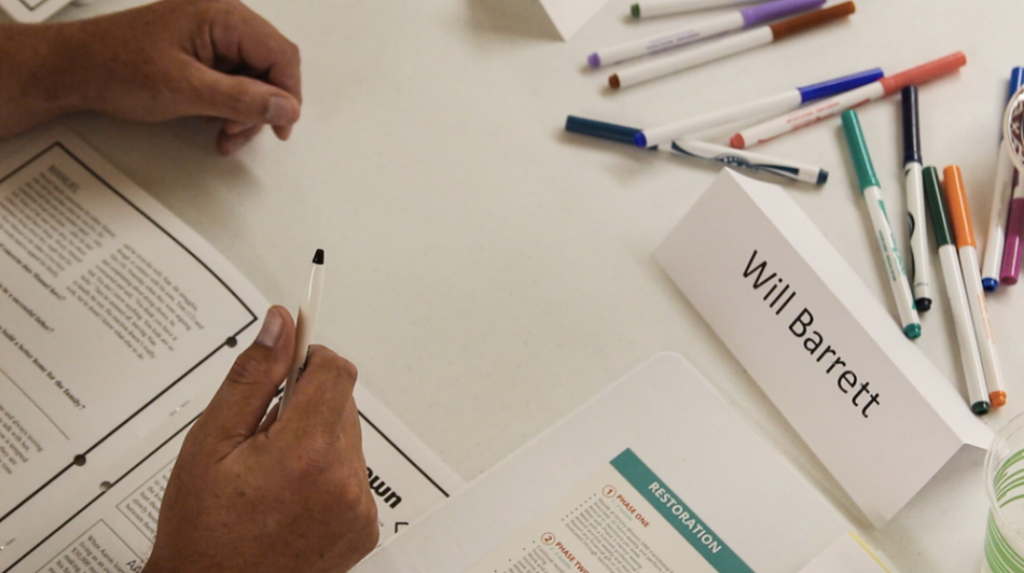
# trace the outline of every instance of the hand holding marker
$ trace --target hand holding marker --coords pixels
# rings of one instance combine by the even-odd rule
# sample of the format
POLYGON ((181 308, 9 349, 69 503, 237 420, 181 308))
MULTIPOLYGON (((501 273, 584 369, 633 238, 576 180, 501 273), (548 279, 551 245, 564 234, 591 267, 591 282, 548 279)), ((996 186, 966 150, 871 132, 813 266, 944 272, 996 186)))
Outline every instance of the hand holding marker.
POLYGON ((977 415, 985 414, 990 410, 990 406, 977 338, 973 327, 963 274, 960 269, 958 256, 942 195, 937 169, 933 167, 928 167, 923 170, 923 182, 937 244, 941 267, 954 322, 971 409, 977 415))
POLYGON ((961 51, 949 55, 858 88, 816 103, 743 130, 733 135, 729 142, 735 148, 744 149, 793 131, 867 102, 876 100, 900 91, 903 87, 920 84, 956 71, 966 63, 966 57, 961 51))
POLYGON ((593 68, 597 68, 642 56, 660 52, 692 43, 728 32, 750 27, 782 17, 819 7, 824 4, 826 0, 774 0, 743 9, 732 11, 713 18, 701 20, 690 27, 651 37, 625 43, 596 51, 588 56, 588 65, 593 68))
POLYGON ((709 8, 714 8, 754 3, 758 0, 651 0, 646 2, 632 4, 630 10, 633 18, 646 18, 670 14, 684 13, 709 8))
POLYGON ((765 26, 754 28, 680 50, 677 54, 663 56, 654 60, 625 69, 609 77, 609 85, 613 88, 627 87, 679 71, 690 68, 767 44, 812 27, 852 14, 855 10, 855 5, 851 0, 831 7, 818 10, 765 26))
POLYGON ((859 122, 858 116, 854 110, 848 110, 842 114, 842 121, 845 134, 861 188, 877 238, 883 260, 888 272, 889 280, 896 302, 903 331, 907 338, 916 339, 921 335, 921 326, 906 273, 884 205, 879 185, 859 122))
POLYGON ((638 147, 648 147, 663 144, 706 129, 749 118, 751 124, 766 116, 782 113, 798 108, 805 103, 815 100, 832 96, 867 84, 879 79, 884 75, 880 67, 810 85, 791 89, 766 98, 700 116, 646 129, 637 134, 634 141, 638 147))
POLYGON ((915 86, 906 86, 901 92, 904 156, 905 189, 908 214, 908 227, 911 252, 911 283, 917 309, 921 312, 929 310, 932 303, 930 261, 927 245, 924 190, 923 185, 919 130, 917 90, 915 86))
POLYGON ((281 399, 279 412, 283 412, 289 403, 295 387, 305 367, 308 350, 315 329, 323 287, 324 275, 324 249, 317 249, 312 260, 312 269, 306 298, 300 306, 296 321, 296 344, 291 367, 285 383, 284 391, 281 399))

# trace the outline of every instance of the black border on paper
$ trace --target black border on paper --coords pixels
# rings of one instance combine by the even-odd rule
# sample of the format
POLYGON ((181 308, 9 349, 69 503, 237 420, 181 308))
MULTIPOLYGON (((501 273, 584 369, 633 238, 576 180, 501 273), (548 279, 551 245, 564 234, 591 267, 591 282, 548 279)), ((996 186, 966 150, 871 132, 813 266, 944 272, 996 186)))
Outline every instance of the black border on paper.
MULTIPOLYGON (((113 193, 161 231, 188 254, 211 275, 234 297, 250 316, 250 320, 230 336, 236 338, 259 319, 233 289, 203 261, 180 241, 113 186, 59 141, 56 141, 0 179, 0 185, 54 149, 60 149, 113 193)), ((80 453, 86 456, 146 409, 200 366, 227 346, 227 338, 221 343, 131 414, 95 443, 80 453)), ((66 466, 26 497, 0 518, 0 524, 31 499, 37 495, 74 465, 72 461, 66 466)))

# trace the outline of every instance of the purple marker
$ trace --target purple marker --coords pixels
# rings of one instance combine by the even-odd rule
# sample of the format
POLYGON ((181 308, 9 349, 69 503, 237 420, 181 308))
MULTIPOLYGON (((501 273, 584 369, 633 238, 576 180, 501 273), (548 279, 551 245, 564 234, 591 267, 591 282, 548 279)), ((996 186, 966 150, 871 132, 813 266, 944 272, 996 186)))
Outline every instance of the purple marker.
POLYGON ((814 9, 823 5, 826 0, 774 0, 743 9, 731 11, 718 17, 703 20, 689 28, 675 31, 650 38, 633 41, 597 51, 588 56, 588 64, 593 68, 616 63, 637 57, 674 48, 728 32, 754 26, 789 15, 814 9))
MULTIPOLYGON (((1014 166, 1007 146, 1001 145, 999 163, 1009 163, 1009 170, 1012 174, 1012 187, 1011 198, 1008 204, 1008 214, 1006 218, 1005 241, 1001 251, 1000 283, 1007 285, 1017 284, 1020 272, 1022 243, 1024 239, 1024 186, 1020 180, 1019 172, 1014 166)), ((1024 67, 1015 67, 1012 71, 1010 85, 1010 99, 1024 84, 1024 67)), ((1000 196, 996 195, 992 201, 1000 201, 1000 196)), ((986 258, 988 254, 988 243, 986 243, 986 258)), ((994 203, 993 214, 997 211, 994 203)), ((987 276, 983 275, 983 283, 987 276)))

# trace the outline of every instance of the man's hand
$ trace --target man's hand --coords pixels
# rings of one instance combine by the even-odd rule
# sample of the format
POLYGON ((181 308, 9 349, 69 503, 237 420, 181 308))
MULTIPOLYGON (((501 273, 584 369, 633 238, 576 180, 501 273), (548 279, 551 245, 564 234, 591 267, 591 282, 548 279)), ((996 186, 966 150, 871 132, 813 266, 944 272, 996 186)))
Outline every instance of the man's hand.
POLYGON ((346 572, 375 547, 379 533, 375 503, 368 486, 358 415, 352 396, 357 371, 352 364, 323 347, 311 347, 306 368, 285 412, 264 414, 280 382, 285 378, 294 351, 295 333, 290 315, 282 307, 271 308, 256 342, 240 355, 215 397, 187 436, 163 497, 156 542, 144 573, 266 573, 323 571, 346 572))
POLYGON ((300 50, 262 18, 236 0, 166 0, 104 17, 68 23, 30 26, 0 25, 0 97, 0 137, 23 131, 67 112, 96 111, 136 121, 158 122, 184 116, 206 116, 224 119, 217 141, 219 151, 228 155, 257 134, 264 125, 271 125, 280 139, 287 139, 301 112, 300 50))

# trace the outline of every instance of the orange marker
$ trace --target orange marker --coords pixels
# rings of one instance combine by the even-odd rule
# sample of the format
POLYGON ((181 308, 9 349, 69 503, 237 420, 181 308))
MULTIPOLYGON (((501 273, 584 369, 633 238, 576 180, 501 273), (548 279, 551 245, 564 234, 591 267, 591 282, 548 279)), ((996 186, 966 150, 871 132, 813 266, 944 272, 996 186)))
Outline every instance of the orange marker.
POLYGON ((994 409, 1003 406, 1006 402, 1006 393, 988 313, 986 301, 982 286, 980 268, 969 209, 959 166, 951 165, 944 169, 943 188, 956 243, 973 324, 978 342, 991 405, 994 409))

